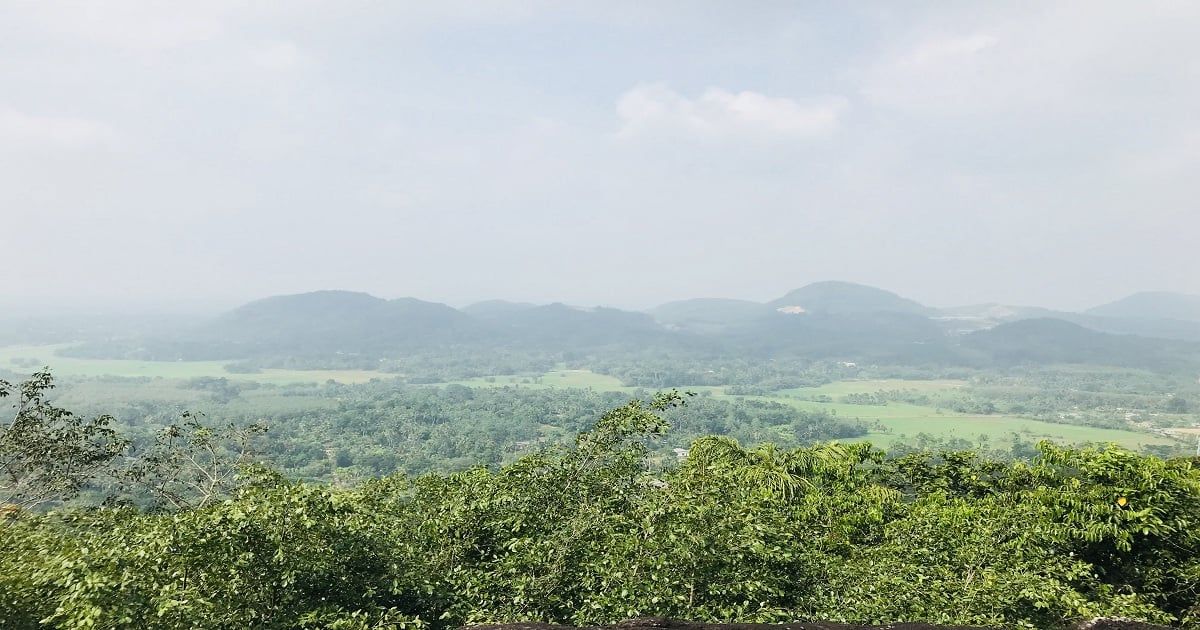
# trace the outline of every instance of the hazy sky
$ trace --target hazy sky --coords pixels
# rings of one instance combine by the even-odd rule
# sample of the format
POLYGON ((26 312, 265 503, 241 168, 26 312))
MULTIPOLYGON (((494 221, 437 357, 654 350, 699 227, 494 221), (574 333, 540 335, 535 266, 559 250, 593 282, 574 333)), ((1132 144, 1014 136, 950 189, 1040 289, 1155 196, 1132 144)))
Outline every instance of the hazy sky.
POLYGON ((226 305, 269 294, 337 287, 461 304, 488 297, 641 307, 681 297, 722 296, 766 300, 814 280, 839 279, 875 284, 934 305, 995 301, 1077 309, 1147 288, 1200 292, 1200 2, 806 3, 740 2, 279 2, 0 2, 0 301, 59 298, 226 305))

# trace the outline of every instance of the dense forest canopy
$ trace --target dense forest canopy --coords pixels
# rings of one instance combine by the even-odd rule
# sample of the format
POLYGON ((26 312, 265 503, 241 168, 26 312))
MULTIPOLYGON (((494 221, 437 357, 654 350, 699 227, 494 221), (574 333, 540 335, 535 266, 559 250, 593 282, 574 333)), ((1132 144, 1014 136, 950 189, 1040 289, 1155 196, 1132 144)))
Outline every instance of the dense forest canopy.
POLYGON ((769 443, 746 448, 730 437, 697 437, 681 459, 653 459, 654 444, 671 432, 665 414, 687 419, 687 397, 672 393, 629 402, 599 415, 570 445, 542 447, 500 467, 476 467, 456 473, 382 477, 347 486, 317 485, 245 463, 244 432, 187 423, 165 431, 146 453, 130 453, 106 416, 86 420, 46 401, 47 379, 0 388, 17 399, 16 419, 0 437, 8 505, 38 490, 40 502, 67 499, 107 473, 138 489, 150 502, 138 508, 115 495, 99 504, 45 512, 9 507, 0 526, 0 616, 7 627, 316 628, 438 628, 485 621, 539 620, 588 625, 650 614, 713 621, 784 621, 826 619, 877 622, 907 620, 1049 629, 1103 615, 1196 627, 1200 620, 1200 476, 1194 460, 1140 455, 1113 446, 1075 449, 1041 443, 1028 461, 995 461, 970 451, 917 452, 891 457, 867 444, 825 444, 789 449, 769 443), (77 457, 101 465, 63 470, 63 459, 77 457), (38 440, 54 449, 24 449, 38 440))

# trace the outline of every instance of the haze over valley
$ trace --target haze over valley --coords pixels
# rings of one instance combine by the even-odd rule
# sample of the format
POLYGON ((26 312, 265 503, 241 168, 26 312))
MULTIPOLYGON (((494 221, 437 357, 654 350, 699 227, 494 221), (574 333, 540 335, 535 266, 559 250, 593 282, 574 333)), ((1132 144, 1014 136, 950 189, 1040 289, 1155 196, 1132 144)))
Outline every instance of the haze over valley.
POLYGON ((1200 4, 1167 0, 1012 3, 447 0, 436 2, 0 1, 0 627, 4 629, 337 630, 967 630, 1200 630, 1200 122, 1200 4))
POLYGON ((191 317, 195 322, 157 325, 160 330, 135 335, 111 322, 108 329, 63 329, 43 339, 60 342, 80 341, 71 335, 82 334, 93 339, 60 353, 68 356, 165 361, 254 359, 267 361, 306 356, 318 362, 358 362, 360 367, 373 369, 373 362, 451 346, 505 347, 517 351, 577 352, 602 347, 635 349, 657 344, 699 356, 732 353, 903 363, 956 364, 1019 362, 1105 363, 1129 367, 1164 367, 1164 361, 1192 362, 1200 335, 1200 297, 1148 291, 1078 313, 994 304, 945 308, 928 307, 885 290, 851 283, 830 281, 811 284, 764 303, 720 298, 700 298, 667 303, 641 313, 603 306, 589 307, 490 300, 458 308, 414 298, 383 299, 363 293, 333 290, 260 299, 212 318, 191 317), (1004 346, 1003 358, 983 350, 987 346, 1004 346))

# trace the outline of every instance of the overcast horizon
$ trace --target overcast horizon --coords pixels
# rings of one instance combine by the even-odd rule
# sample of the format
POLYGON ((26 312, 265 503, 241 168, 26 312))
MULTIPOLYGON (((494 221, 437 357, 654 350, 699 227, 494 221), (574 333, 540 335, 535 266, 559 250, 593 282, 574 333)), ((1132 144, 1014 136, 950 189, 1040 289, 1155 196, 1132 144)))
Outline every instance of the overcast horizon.
MULTIPOLYGON (((537 304, 561 303, 578 308, 604 307, 635 311, 648 311, 671 302, 695 299, 733 299, 764 303, 783 297, 788 291, 803 287, 798 285, 766 296, 736 297, 725 295, 696 295, 639 303, 612 301, 579 302, 550 297, 542 299, 522 300, 501 296, 495 296, 457 301, 442 301, 418 295, 397 294, 393 295, 343 287, 319 287, 296 292, 271 292, 240 298, 218 298, 214 299, 186 298, 171 299, 150 297, 123 301, 90 298, 46 296, 25 299, 6 297, 0 299, 0 309, 6 309, 7 313, 19 318, 61 315, 68 316, 88 315, 119 316, 140 313, 151 316, 163 316, 210 317, 232 310, 247 303, 270 297, 326 291, 345 291, 368 294, 383 299, 415 298, 420 300, 446 304, 457 309, 488 301, 526 302, 537 304)), ((1109 300, 1073 307, 1053 307, 1032 303, 1010 303, 988 300, 969 302, 931 303, 915 300, 926 306, 937 308, 965 307, 992 304, 1013 307, 1038 307, 1065 312, 1084 312, 1091 308, 1105 305, 1139 293, 1156 293, 1161 291, 1147 290, 1118 295, 1109 300)), ((914 299, 907 294, 898 294, 903 298, 914 299)), ((889 292, 888 287, 875 287, 889 292)))
POLYGON ((988 302, 1080 310, 1148 289, 1200 294, 1200 211, 1200 41, 1200 5, 1185 3, 868 3, 837 5, 778 3, 333 3, 302 1, 274 9, 243 2, 168 4, 118 1, 99 5, 0 2, 0 305, 181 305, 218 310, 264 296, 336 288, 461 305, 487 299, 643 308, 682 298, 723 297, 765 301, 814 281, 843 280, 876 286, 936 307, 988 302))

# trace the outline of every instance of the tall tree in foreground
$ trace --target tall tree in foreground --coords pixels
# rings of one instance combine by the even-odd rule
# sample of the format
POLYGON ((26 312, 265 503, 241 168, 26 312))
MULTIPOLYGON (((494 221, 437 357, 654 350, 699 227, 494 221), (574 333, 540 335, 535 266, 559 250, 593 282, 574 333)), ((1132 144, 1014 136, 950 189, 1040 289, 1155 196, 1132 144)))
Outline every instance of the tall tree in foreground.
POLYGON ((0 504, 7 512, 30 508, 44 503, 69 500, 127 449, 128 442, 109 427, 113 419, 109 414, 85 419, 47 401, 47 395, 54 386, 49 370, 42 370, 18 386, 0 379, 0 398, 16 397, 11 412, 0 424, 0 504))

